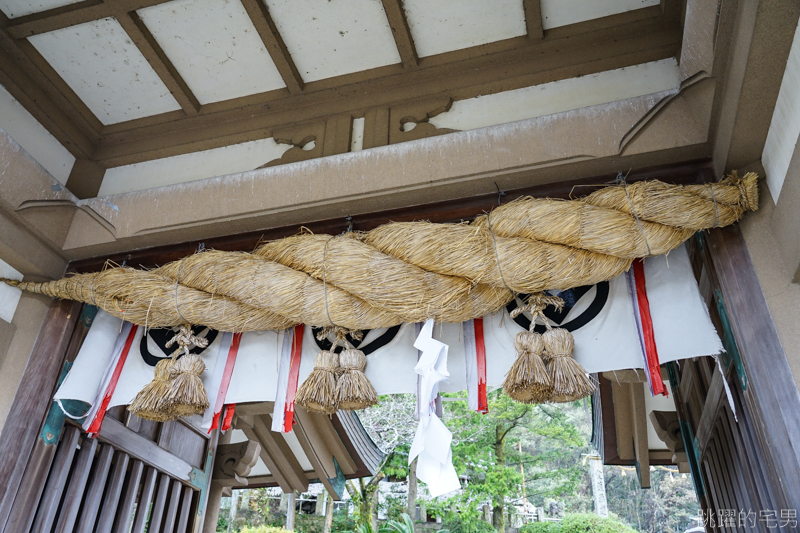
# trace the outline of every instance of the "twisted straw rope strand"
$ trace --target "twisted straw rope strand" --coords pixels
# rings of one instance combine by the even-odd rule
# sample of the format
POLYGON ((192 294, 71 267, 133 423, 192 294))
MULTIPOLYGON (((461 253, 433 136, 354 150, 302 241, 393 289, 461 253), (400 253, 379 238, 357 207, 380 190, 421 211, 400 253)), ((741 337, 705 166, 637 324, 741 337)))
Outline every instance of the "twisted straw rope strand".
POLYGON ((620 187, 607 187, 578 200, 522 198, 493 210, 491 232, 485 214, 470 224, 390 223, 364 233, 353 233, 331 240, 329 235, 298 235, 266 243, 252 253, 207 251, 148 272, 120 267, 45 283, 7 282, 28 291, 95 304, 111 314, 140 325, 165 327, 183 324, 185 320, 225 331, 283 329, 299 322, 321 327, 330 324, 324 302, 326 289, 330 320, 347 329, 371 329, 432 318, 446 322, 460 322, 493 312, 510 301, 509 290, 529 294, 548 289, 565 289, 611 279, 626 270, 635 257, 662 254, 677 247, 697 230, 728 225, 738 220, 745 211, 758 209, 757 175, 750 173, 741 178, 733 176, 712 185, 678 186, 652 181, 627 185, 627 193, 620 187), (325 284, 323 288, 322 261, 326 242, 325 284), (180 314, 175 307, 176 295, 180 303, 180 314))

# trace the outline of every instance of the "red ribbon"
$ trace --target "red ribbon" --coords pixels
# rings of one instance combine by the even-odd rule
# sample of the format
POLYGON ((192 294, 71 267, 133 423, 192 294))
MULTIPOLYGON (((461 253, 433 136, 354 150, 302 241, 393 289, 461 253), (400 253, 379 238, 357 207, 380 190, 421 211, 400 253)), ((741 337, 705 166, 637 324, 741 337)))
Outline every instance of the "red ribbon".
POLYGON ((303 339, 304 325, 300 324, 295 327, 294 332, 287 387, 286 396, 286 402, 284 408, 284 425, 283 432, 287 433, 291 431, 294 423, 293 417, 294 411, 294 400, 298 387, 299 371, 303 339))
POLYGON ((661 376, 660 365, 655 338, 648 297, 647 296, 643 260, 638 259, 633 262, 633 269, 636 288, 636 293, 646 354, 652 389, 654 396, 658 394, 668 396, 668 392, 665 384, 661 376))
POLYGON ((225 406, 225 416, 222 424, 221 431, 223 432, 228 431, 231 427, 232 422, 236 404, 229 404, 225 406))
POLYGON ((105 414, 116 387, 118 381, 134 339, 138 328, 138 325, 132 325, 124 346, 118 360, 110 381, 107 387, 100 407, 86 432, 93 436, 100 431, 105 414))
MULTIPOLYGON (((224 402, 233 372, 238 351, 241 340, 242 333, 234 333, 221 380, 220 387, 215 406, 215 414, 209 432, 219 427, 219 419, 224 406, 224 402)), ((223 423, 223 431, 225 431, 223 423)), ((232 411, 230 416, 232 417, 232 411)))
POLYGON ((484 335, 483 318, 477 318, 473 320, 474 325, 476 354, 478 381, 478 408, 477 412, 484 414, 488 412, 487 386, 486 369, 486 359, 484 335))

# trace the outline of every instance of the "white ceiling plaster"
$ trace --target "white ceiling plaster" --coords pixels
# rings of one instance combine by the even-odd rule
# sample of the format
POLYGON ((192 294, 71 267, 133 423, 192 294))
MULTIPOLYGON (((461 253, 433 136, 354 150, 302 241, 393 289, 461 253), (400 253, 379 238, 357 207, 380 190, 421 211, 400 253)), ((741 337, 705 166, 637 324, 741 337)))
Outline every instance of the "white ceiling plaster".
POLYGON ((256 464, 252 468, 247 477, 264 476, 272 474, 263 461, 259 455, 256 464))
POLYGON ((15 18, 56 8, 75 3, 80 0, 0 0, 0 9, 10 18, 15 18))
POLYGON ((106 172, 97 196, 105 196, 147 189, 252 170, 281 157, 287 150, 291 149, 292 145, 276 143, 273 138, 259 140, 208 150, 159 159, 125 166, 110 168, 106 172))
POLYGON ((404 0, 403 4, 418 56, 423 57, 466 48, 527 34, 522 0, 460 0, 456 2, 449 0, 404 0))
POLYGON ((8 134, 61 184, 65 186, 75 160, 74 156, 11 95, 0 85, 0 128, 8 134))
POLYGON ((266 0, 269 12, 303 80, 307 82, 319 80, 401 62, 391 30, 380 0, 305 0, 301 3, 294 0, 266 0))
POLYGON ((305 471, 313 471, 314 469, 306 455, 294 432, 293 431, 288 433, 283 433, 282 435, 301 467, 305 471))
POLYGON ((205 104, 283 88, 285 84, 261 39, 241 3, 234 0, 178 0, 143 9, 137 12, 199 102, 205 104))
POLYGON ((677 90, 680 84, 680 76, 676 58, 662 60, 570 79, 453 102, 450 110, 428 120, 434 127, 461 130, 468 130, 542 116, 664 91, 677 90))
POLYGON ((106 18, 30 37, 29 40, 102 123, 107 125, 180 109, 179 105, 116 20, 112 18, 106 18))
POLYGON ((660 0, 541 0, 542 23, 544 30, 576 23, 652 6, 660 5, 660 0))

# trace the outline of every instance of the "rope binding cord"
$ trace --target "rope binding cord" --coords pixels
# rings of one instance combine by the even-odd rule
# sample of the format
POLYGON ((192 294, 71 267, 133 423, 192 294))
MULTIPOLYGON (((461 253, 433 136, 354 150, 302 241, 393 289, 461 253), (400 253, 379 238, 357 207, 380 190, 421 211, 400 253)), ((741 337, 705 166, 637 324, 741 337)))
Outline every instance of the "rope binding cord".
POLYGON ((616 183, 622 186, 624 192, 630 206, 633 214, 641 232, 645 242, 648 252, 648 256, 652 256, 652 252, 646 235, 638 215, 628 194, 626 184, 626 177, 622 175, 622 171, 619 171, 616 178, 616 183))
POLYGON ((709 187, 705 181, 703 184, 708 191, 710 192, 712 199, 714 203, 715 211, 715 217, 714 228, 718 228, 719 216, 719 207, 717 203, 713 188, 709 187))
MULTIPOLYGON (((329 313, 327 294, 326 267, 326 256, 328 243, 335 237, 329 237, 323 248, 323 290, 326 314, 330 325, 322 328, 317 334, 318 341, 333 334, 335 339, 330 350, 323 350, 317 354, 313 371, 299 388, 294 401, 310 411, 320 412, 330 415, 340 409, 350 410, 363 409, 377 403, 377 395, 372 385, 364 373, 367 362, 365 354, 350 343, 347 339, 348 335, 359 342, 363 337, 362 331, 348 329, 334 324, 329 313), (335 351, 335 347, 340 344, 345 348, 339 355, 335 351)), ((348 230, 352 232, 352 218, 348 230)))
POLYGON ((510 289, 505 280, 502 270, 499 257, 495 235, 492 227, 491 220, 491 210, 487 215, 487 222, 490 233, 493 243, 495 257, 499 274, 500 274, 501 281, 506 289, 511 293, 512 297, 516 294, 510 289))

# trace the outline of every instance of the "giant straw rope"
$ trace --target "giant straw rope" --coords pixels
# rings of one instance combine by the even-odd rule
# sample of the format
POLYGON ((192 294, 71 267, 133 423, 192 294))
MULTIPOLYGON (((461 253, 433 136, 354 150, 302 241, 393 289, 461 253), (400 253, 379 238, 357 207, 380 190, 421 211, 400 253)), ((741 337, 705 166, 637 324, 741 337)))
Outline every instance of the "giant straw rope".
POLYGON ((302 234, 264 244, 252 253, 211 251, 201 252, 148 272, 122 266, 44 283, 5 281, 27 291, 94 304, 113 315, 145 327, 170 327, 185 324, 201 324, 224 331, 283 329, 299 323, 315 326, 339 326, 351 329, 372 329, 433 318, 444 322, 460 322, 494 312, 513 298, 513 293, 534 293, 549 289, 566 289, 608 280, 627 270, 633 259, 670 252, 698 230, 730 225, 758 206, 757 175, 749 173, 741 179, 734 175, 718 183, 680 186, 651 181, 606 187, 577 200, 522 198, 502 206, 468 224, 389 223, 364 233, 349 233, 338 236, 302 234))

